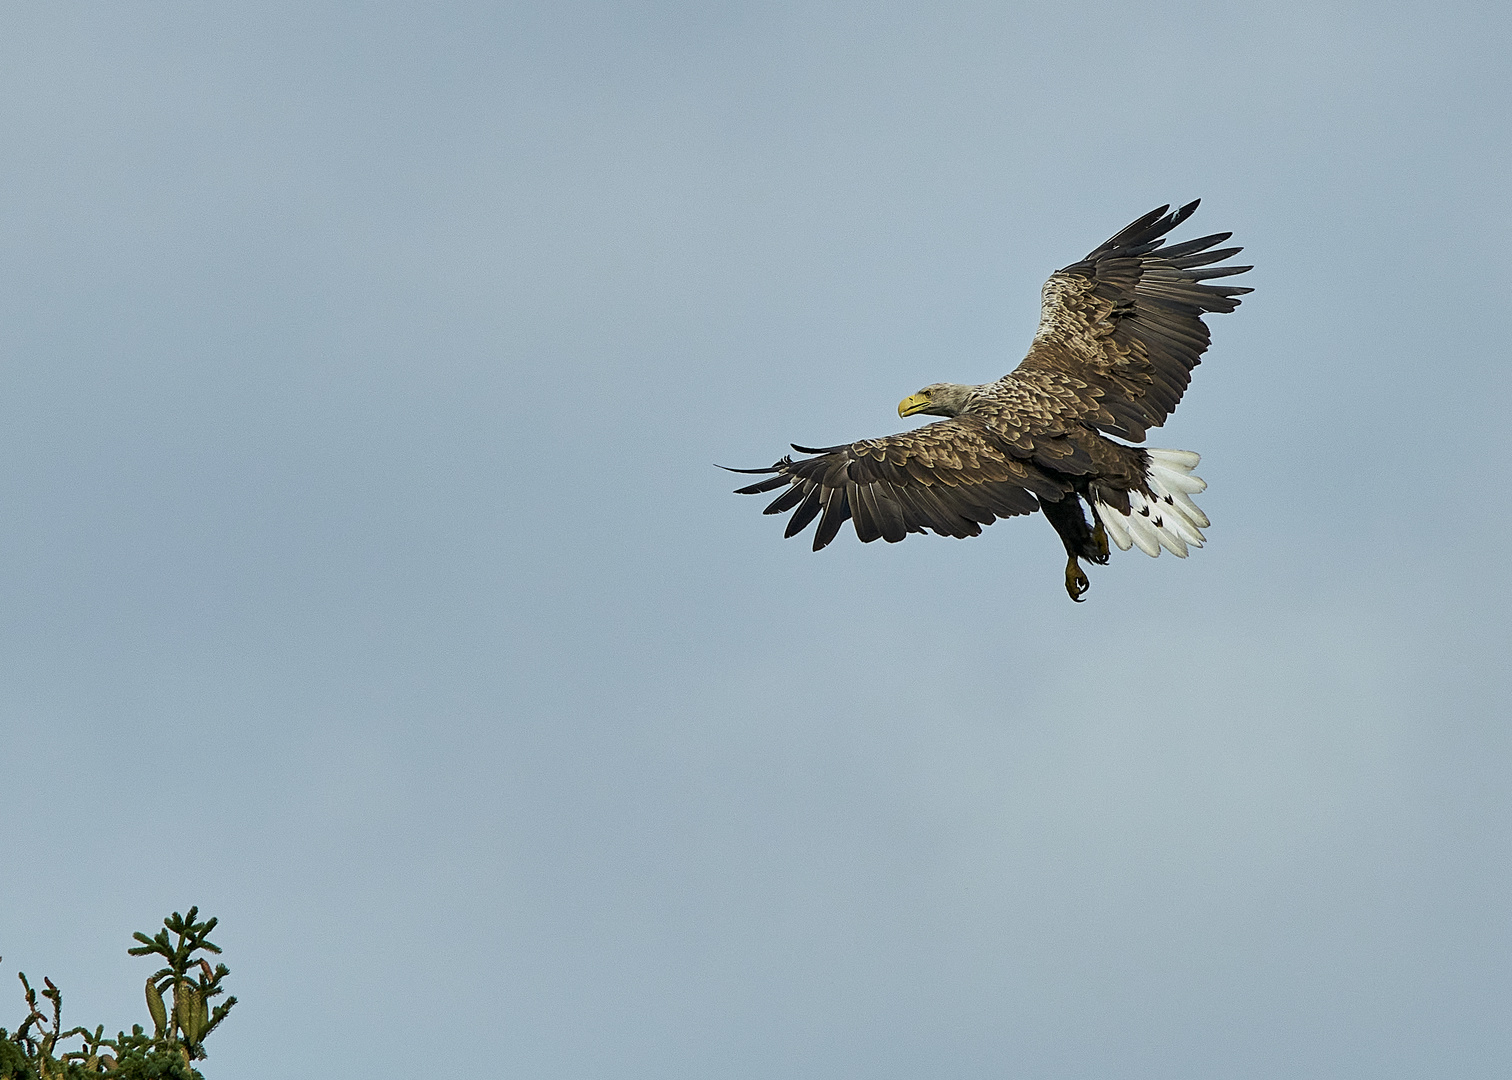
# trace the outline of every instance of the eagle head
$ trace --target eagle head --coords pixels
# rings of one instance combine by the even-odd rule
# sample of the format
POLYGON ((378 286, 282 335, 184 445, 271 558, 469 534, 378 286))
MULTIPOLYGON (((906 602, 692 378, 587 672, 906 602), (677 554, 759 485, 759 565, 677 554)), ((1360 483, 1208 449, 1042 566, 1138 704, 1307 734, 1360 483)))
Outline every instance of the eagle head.
POLYGON ((900 417, 922 414, 952 417, 959 415, 965 408, 968 397, 980 387, 950 383, 937 383, 929 385, 900 402, 898 409, 900 417))

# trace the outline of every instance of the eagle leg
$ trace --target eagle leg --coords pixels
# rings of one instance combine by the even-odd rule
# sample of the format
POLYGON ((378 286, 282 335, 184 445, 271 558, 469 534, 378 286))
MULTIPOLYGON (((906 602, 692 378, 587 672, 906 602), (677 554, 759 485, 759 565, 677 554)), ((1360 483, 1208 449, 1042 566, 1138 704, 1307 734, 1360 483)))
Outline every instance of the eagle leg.
POLYGON ((1083 558, 1098 564, 1106 564, 1108 557, 1107 540, 1099 519, 1097 531, 1089 524, 1083 512, 1080 500, 1075 494, 1070 494, 1058 501, 1041 500, 1041 509, 1058 533, 1068 556, 1065 577, 1066 590, 1073 601, 1080 602, 1090 587, 1090 583, 1077 560, 1083 558))
POLYGON ((1090 581, 1080 567, 1076 556, 1072 555, 1068 557, 1065 575, 1065 585, 1070 598, 1075 602, 1083 602, 1083 597, 1090 588, 1090 581))

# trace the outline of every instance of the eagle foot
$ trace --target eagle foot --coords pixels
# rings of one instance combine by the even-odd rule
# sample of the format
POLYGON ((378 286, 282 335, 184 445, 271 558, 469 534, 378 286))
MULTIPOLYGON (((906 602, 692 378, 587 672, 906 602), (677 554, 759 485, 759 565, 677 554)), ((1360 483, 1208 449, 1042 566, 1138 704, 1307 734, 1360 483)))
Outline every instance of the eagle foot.
POLYGON ((1076 557, 1072 556, 1068 559, 1065 575, 1065 585, 1070 598, 1075 602, 1082 602, 1085 594, 1090 588, 1090 581, 1080 567, 1076 557))
POLYGON ((1093 533, 1093 539, 1097 549, 1097 560, 1100 565, 1106 565, 1109 555, 1108 537, 1103 523, 1099 517, 1096 522, 1096 526, 1093 533))

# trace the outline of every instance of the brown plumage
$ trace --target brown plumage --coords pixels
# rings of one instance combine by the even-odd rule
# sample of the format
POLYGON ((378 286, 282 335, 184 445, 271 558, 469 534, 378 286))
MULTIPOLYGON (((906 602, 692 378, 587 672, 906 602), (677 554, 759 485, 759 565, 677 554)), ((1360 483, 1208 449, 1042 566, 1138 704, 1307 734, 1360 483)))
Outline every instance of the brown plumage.
POLYGON ((1044 510, 1067 550, 1066 587, 1076 601, 1089 587, 1076 559, 1107 562, 1109 534, 1125 550, 1135 544, 1154 556, 1164 547, 1184 558, 1188 545, 1200 546, 1207 521, 1189 497, 1206 486, 1190 473, 1198 456, 1182 451, 1149 451, 1115 442, 1108 434, 1139 443, 1174 410, 1211 339, 1202 315, 1233 310, 1251 289, 1202 282, 1248 271, 1249 266, 1213 266, 1242 249, 1216 247, 1231 236, 1227 231, 1164 247, 1164 235, 1191 216, 1196 200, 1171 214, 1165 205, 1134 221, 1083 259, 1053 274, 1043 288, 1040 324, 1025 360, 993 384, 932 384, 900 403, 900 415, 925 413, 948 418, 908 432, 822 449, 793 446, 804 458, 784 457, 770 468, 732 471, 772 475, 737 492, 756 495, 785 488, 764 512, 793 512, 785 534, 793 537, 817 518, 814 551, 830 543, 848 518, 862 542, 902 540, 908 533, 930 531, 952 537, 974 536, 996 519, 1044 510), (1095 528, 1083 515, 1083 500, 1094 510, 1095 528))

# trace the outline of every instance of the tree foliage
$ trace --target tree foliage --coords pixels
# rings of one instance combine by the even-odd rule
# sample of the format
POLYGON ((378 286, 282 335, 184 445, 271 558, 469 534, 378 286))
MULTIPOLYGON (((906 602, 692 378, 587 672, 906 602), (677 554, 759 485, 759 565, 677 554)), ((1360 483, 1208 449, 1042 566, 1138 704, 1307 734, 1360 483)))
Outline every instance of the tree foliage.
POLYGON ((62 993, 47 977, 41 990, 34 990, 24 973, 17 973, 23 986, 27 1015, 13 1034, 0 1027, 0 1080, 74 1080, 106 1074, 118 1080, 204 1080, 191 1063, 205 1058, 204 1040, 224 1019, 238 999, 229 995, 219 1005, 211 1002, 225 993, 221 984, 230 971, 221 963, 212 968, 205 955, 222 952, 208 937, 218 922, 213 918, 197 923, 198 909, 191 906, 186 916, 174 911, 154 937, 138 931, 132 937, 141 944, 127 949, 132 956, 161 956, 166 963, 145 981, 145 998, 153 1029, 150 1034, 139 1024, 111 1039, 104 1038, 104 1026, 62 1028, 62 993))

